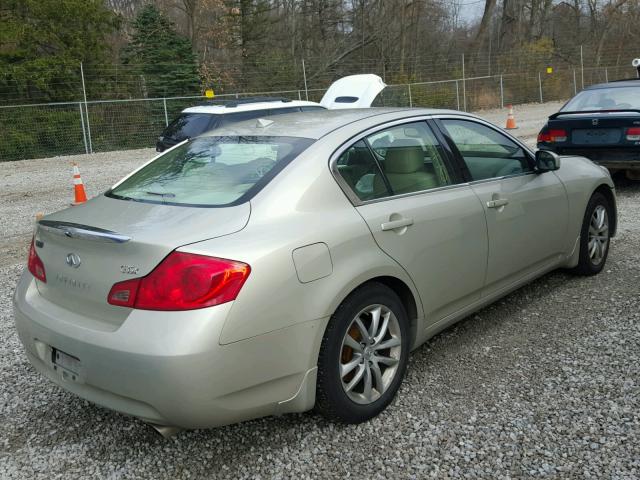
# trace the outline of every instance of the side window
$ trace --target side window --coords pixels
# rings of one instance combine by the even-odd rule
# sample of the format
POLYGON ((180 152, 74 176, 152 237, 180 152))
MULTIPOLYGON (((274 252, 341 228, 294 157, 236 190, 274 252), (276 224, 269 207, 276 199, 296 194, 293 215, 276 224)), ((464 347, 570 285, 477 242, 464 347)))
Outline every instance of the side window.
POLYGON ((448 185, 454 183, 445 162, 445 153, 437 139, 429 127, 425 122, 415 122, 392 127, 376 133, 368 137, 367 141, 376 155, 384 173, 384 178, 380 174, 375 176, 373 180, 373 195, 381 195, 389 187, 394 195, 416 192, 448 185))
POLYGON ((340 175, 342 177, 359 199, 364 201, 387 196, 388 192, 386 188, 380 188, 374 192, 374 180, 380 177, 380 171, 376 162, 368 146, 361 140, 353 145, 343 153, 337 161, 337 168, 340 175))
POLYGON ((470 173, 473 180, 480 180, 524 173, 532 170, 527 153, 519 146, 511 140, 497 131, 476 122, 465 120, 454 120, 442 120, 443 125, 459 151, 470 173))

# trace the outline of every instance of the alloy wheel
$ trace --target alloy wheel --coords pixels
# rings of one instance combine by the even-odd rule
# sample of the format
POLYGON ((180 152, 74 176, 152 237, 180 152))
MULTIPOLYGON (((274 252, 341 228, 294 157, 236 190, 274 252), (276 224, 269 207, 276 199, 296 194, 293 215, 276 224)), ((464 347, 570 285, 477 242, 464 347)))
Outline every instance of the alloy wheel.
POLYGON ((339 369, 342 386, 344 391, 351 400, 359 404, 369 404, 375 402, 389 387, 397 373, 401 354, 401 332, 399 323, 395 315, 387 306, 375 304, 362 309, 354 318, 345 333, 340 352, 339 369))
POLYGON ((589 257, 593 265, 598 265, 602 262, 606 255, 609 243, 609 225, 607 209, 602 205, 597 205, 593 212, 590 220, 588 238, 588 249, 589 257))

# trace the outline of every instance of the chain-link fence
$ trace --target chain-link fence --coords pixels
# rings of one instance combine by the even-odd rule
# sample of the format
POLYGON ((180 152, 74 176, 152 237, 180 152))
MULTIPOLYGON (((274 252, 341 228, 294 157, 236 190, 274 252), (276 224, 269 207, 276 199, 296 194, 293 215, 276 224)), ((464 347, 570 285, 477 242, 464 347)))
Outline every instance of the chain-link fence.
MULTIPOLYGON (((10 105, 0 105, 0 127, 3 132, 3 140, 0 144, 0 161, 151 147, 166 125, 185 108, 203 102, 203 96, 106 100, 10 105)), ((395 106, 445 108, 469 111, 503 107, 507 105, 568 99, 586 86, 596 83, 635 77, 636 71, 631 67, 617 67, 570 68, 514 74, 492 75, 424 82, 388 85, 374 102, 374 106, 395 106)), ((271 95, 318 102, 324 93, 324 88, 309 89, 243 93, 218 95, 217 98, 234 98, 258 95, 271 95)))

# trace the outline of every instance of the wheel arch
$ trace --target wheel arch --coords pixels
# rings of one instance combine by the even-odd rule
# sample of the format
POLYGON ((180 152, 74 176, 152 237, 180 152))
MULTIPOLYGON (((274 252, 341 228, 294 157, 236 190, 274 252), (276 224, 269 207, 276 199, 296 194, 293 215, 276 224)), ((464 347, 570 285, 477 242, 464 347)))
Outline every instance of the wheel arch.
POLYGON ((367 284, 372 283, 380 283, 391 289, 400 299, 409 319, 410 325, 410 339, 411 349, 415 348, 419 329, 422 319, 422 305, 417 293, 410 287, 406 281, 396 276, 389 274, 380 274, 382 275, 372 276, 365 280, 361 280, 358 284, 342 295, 334 310, 348 298, 353 292, 367 284))

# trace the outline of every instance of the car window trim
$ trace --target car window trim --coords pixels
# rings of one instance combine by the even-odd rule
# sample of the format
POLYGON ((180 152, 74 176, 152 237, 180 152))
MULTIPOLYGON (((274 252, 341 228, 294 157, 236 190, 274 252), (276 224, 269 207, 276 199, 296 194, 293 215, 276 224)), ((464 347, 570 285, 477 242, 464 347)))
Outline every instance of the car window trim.
MULTIPOLYGON (((353 136, 339 146, 331 155, 329 161, 329 168, 334 178, 343 192, 355 207, 378 202, 445 190, 470 185, 464 178, 460 178, 457 170, 452 169, 453 158, 447 158, 447 148, 443 145, 445 152, 444 162, 451 176, 452 174, 459 183, 401 194, 396 194, 374 199, 364 201, 359 198, 341 175, 338 169, 337 164, 338 159, 352 146, 360 140, 364 140, 368 147, 371 148, 366 141, 367 137, 388 128, 409 123, 414 123, 422 121, 426 123, 438 141, 440 141, 434 129, 430 126, 428 121, 435 116, 422 114, 414 117, 408 117, 387 122, 382 123, 364 130, 353 136)), ((385 183, 387 182, 386 175, 382 172, 385 183)), ((381 170, 376 157, 375 158, 377 167, 381 170)))
POLYGON ((452 114, 436 114, 433 117, 438 128, 446 139, 450 146, 467 177, 466 180, 469 184, 475 184, 489 180, 515 177, 533 174, 538 174, 535 170, 534 152, 525 144, 513 136, 489 122, 479 118, 452 114), (440 122, 443 120, 458 120, 474 122, 482 125, 490 129, 512 141, 523 150, 531 171, 496 177, 492 177, 488 179, 474 180, 473 179, 461 153, 448 133, 443 123, 440 122))

